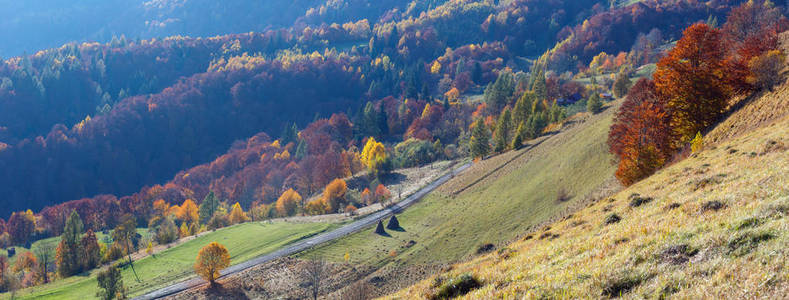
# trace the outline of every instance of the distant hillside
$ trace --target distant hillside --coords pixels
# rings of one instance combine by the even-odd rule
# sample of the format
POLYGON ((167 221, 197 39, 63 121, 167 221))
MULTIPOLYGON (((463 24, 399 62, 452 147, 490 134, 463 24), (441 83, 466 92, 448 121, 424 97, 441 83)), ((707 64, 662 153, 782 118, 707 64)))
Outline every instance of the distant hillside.
POLYGON ((789 296, 789 270, 786 266, 789 218, 789 192, 785 184, 789 179, 789 117, 785 110, 768 121, 749 120, 759 126, 730 135, 715 134, 738 126, 731 126, 744 118, 783 100, 788 85, 782 85, 776 92, 757 97, 713 130, 713 134, 727 137, 717 139, 701 152, 671 166, 609 198, 602 199, 558 222, 545 226, 499 251, 453 267, 451 271, 436 276, 386 298, 405 299, 426 298, 441 292, 447 281, 468 274, 465 281, 481 284, 460 299, 474 299, 495 297, 558 298, 608 297, 649 298, 695 298, 780 299, 789 296))
POLYGON ((212 36, 231 33, 240 33, 289 26, 298 18, 303 16, 310 7, 320 4, 321 0, 244 0, 222 1, 192 0, 91 0, 74 2, 70 1, 19 1, 1 0, 0 5, 3 9, 0 13, 0 40, 4 41, 0 47, 0 57, 15 56, 61 45, 72 41, 83 42, 95 41, 108 42, 115 36, 125 35, 128 39, 163 37, 174 35, 197 36, 212 36))

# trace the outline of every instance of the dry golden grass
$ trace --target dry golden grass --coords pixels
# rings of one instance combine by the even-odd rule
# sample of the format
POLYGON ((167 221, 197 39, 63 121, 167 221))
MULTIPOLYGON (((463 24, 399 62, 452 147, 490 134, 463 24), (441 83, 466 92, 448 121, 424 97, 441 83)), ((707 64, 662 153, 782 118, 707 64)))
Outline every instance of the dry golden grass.
POLYGON ((461 297, 467 299, 604 298, 618 296, 630 298, 729 299, 789 299, 789 268, 787 264, 789 236, 789 118, 785 116, 763 127, 727 140, 722 139, 702 152, 675 164, 609 198, 593 203, 564 220, 553 224, 520 241, 516 241, 507 248, 455 266, 447 273, 434 276, 386 298, 397 299, 427 298, 436 293, 438 284, 469 272, 482 282, 482 286, 461 297), (638 206, 631 206, 631 194, 637 194, 654 199, 638 206), (621 217, 621 221, 611 224, 604 223, 611 214, 621 217))

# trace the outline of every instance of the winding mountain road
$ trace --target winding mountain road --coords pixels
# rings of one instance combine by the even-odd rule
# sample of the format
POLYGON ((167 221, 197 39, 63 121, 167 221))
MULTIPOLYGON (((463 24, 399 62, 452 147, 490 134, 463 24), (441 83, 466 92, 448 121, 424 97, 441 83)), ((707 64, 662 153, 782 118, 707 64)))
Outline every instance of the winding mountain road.
MULTIPOLYGON (((467 163, 454 169, 430 184, 422 188, 405 199, 387 208, 371 214, 351 223, 332 231, 320 234, 295 243, 286 247, 270 253, 227 268, 221 272, 220 278, 235 274, 248 269, 267 262, 303 251, 313 247, 345 236, 359 231, 405 209, 455 176, 470 167, 472 163, 467 163)), ((174 295, 183 291, 205 284, 206 282, 198 277, 195 277, 135 298, 135 300, 141 300, 156 299, 174 295)))

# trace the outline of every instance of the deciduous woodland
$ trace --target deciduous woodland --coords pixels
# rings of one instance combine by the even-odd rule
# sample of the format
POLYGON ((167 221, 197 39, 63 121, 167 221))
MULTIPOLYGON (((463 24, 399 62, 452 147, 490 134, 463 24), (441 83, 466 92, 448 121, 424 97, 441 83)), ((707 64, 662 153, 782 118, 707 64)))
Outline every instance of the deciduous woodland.
MULTIPOLYGON (((580 112, 598 113, 613 96, 624 98, 607 141, 619 164, 616 175, 623 184, 632 184, 687 153, 691 143, 719 120, 729 107, 729 98, 769 88, 785 55, 778 49, 777 34, 788 28, 782 7, 765 1, 733 1, 651 0, 618 6, 617 1, 525 0, 503 1, 347 1, 298 1, 282 10, 302 9, 299 17, 271 20, 279 28, 253 28, 255 32, 202 37, 175 36, 140 40, 116 37, 107 43, 75 43, 3 60, 0 64, 0 208, 0 246, 25 245, 47 237, 61 236, 56 263, 60 279, 122 258, 139 249, 241 222, 291 216, 346 212, 391 199, 393 194, 379 181, 395 169, 466 157, 478 159, 521 147, 525 142, 556 130, 566 118, 580 112), (367 189, 352 192, 344 179, 361 173, 371 180, 367 189), (112 243, 96 242, 95 233, 112 230, 112 243), (151 237, 144 240, 134 231, 139 227, 147 227, 151 237)), ((21 285, 30 286, 49 281, 46 265, 35 272, 36 256, 15 262, 27 275, 21 285)), ((203 15, 198 8, 190 6, 184 25, 203 15)), ((199 267, 213 281, 215 270, 199 267)))

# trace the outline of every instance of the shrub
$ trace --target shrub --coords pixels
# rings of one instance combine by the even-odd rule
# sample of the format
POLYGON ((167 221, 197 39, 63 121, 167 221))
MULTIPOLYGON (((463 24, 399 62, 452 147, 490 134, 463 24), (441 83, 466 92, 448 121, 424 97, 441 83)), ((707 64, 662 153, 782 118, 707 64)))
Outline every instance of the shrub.
POLYGON ((635 193, 631 195, 630 194, 629 200, 630 198, 630 204, 629 202, 630 207, 637 207, 650 202, 654 199, 650 197, 641 197, 640 194, 635 193))
POLYGON ((398 144, 394 147, 395 165, 402 168, 415 167, 432 161, 436 155, 433 144, 428 141, 411 138, 398 144))
POLYGON ((643 282, 644 279, 643 276, 630 274, 625 273, 625 274, 615 276, 607 282, 604 285, 602 289, 602 295, 610 298, 614 298, 619 297, 627 293, 634 288, 643 282))
POLYGON ((728 246, 728 254, 736 256, 740 256, 745 255, 749 253, 754 249, 761 243, 772 239, 776 237, 774 234, 767 232, 755 233, 757 232, 746 232, 746 233, 739 235, 728 242, 727 248, 728 246))
POLYGON ((606 225, 614 224, 619 222, 621 221, 621 217, 614 213, 607 216, 604 221, 606 225))
POLYGON ((448 299, 464 295, 473 290, 482 286, 480 281, 472 275, 467 273, 451 279, 442 283, 438 288, 436 294, 428 298, 432 299, 448 299))
POLYGON ((693 154, 697 153, 702 150, 703 146, 703 138, 700 132, 697 132, 696 136, 694 138, 691 142, 691 150, 693 154))

